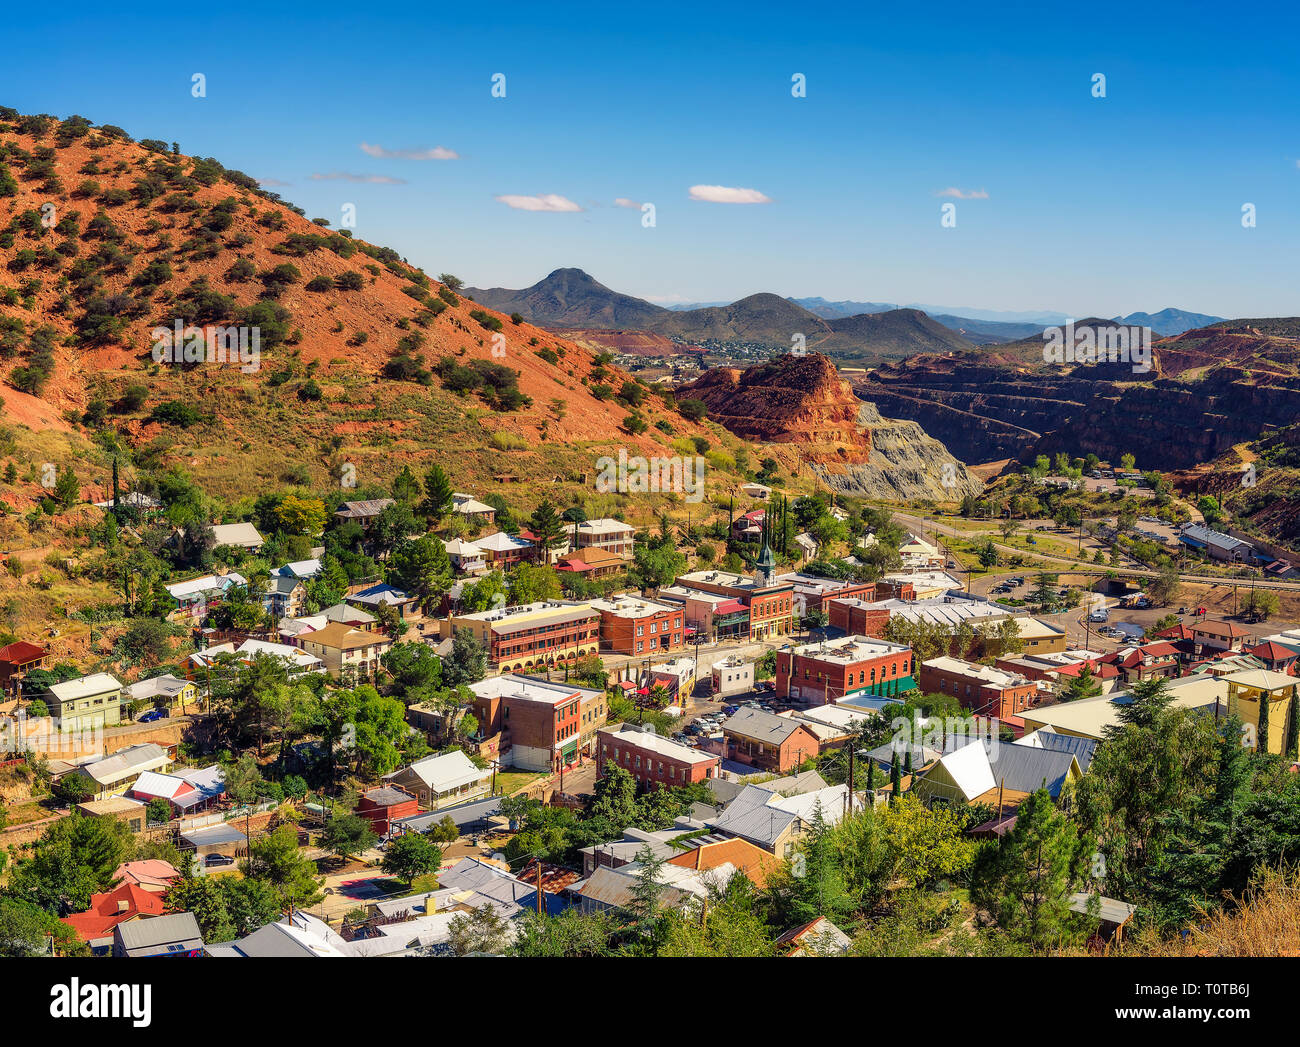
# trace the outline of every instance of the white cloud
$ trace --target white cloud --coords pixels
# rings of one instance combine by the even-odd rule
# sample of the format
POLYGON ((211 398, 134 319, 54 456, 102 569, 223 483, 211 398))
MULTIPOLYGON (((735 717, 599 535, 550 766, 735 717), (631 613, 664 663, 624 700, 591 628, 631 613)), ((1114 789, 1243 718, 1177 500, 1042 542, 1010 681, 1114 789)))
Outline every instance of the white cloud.
POLYGON ((949 197, 964 200, 989 199, 989 195, 986 190, 982 189, 976 190, 964 190, 954 187, 949 187, 934 194, 939 197, 949 197))
POLYGON ((309 176, 312 181, 344 181, 358 183, 392 185, 400 185, 407 184, 406 180, 382 175, 360 174, 341 172, 331 172, 327 173, 314 173, 309 176))
POLYGON ((761 204, 771 202, 770 198, 757 190, 749 188, 740 188, 712 185, 696 185, 689 188, 690 199, 708 202, 734 204, 761 204))
POLYGON ((293 183, 283 181, 273 178, 266 178, 264 179, 258 179, 259 186, 266 188, 287 187, 293 183))
POLYGON ((497 195, 495 199, 514 209, 541 212, 579 212, 584 209, 576 203, 558 194, 514 195, 497 195))
POLYGON ((440 146, 429 149, 390 149, 377 145, 362 143, 359 148, 368 155, 378 158, 391 158, 415 160, 451 160, 460 158, 455 151, 440 146))
POLYGON ((641 202, 636 201, 626 198, 615 198, 614 205, 618 207, 631 209, 640 210, 642 206, 641 202))

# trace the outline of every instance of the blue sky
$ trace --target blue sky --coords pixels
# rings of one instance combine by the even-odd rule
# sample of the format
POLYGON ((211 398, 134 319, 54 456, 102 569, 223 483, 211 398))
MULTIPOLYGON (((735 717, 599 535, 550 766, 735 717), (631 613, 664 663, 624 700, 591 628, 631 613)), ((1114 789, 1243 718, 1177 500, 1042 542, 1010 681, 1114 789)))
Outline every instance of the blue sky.
POLYGON ((1093 3, 1050 14, 1036 5, 892 5, 850 12, 814 3, 624 6, 333 4, 134 5, 128 13, 77 3, 10 8, 0 105, 118 124, 137 137, 162 138, 265 180, 311 215, 339 221, 343 204, 356 205, 356 235, 390 246, 430 272, 453 271, 472 285, 527 286, 557 267, 579 266, 612 288, 665 302, 730 300, 757 291, 826 298, 1110 315, 1170 306, 1227 316, 1296 315, 1300 208, 1300 79, 1294 7, 1093 3), (754 190, 769 202, 738 204, 690 199, 699 185, 754 190), (551 194, 581 210, 528 212, 501 200, 551 194), (640 211, 614 202, 654 203, 656 226, 643 229, 640 211), (455 159, 417 159, 389 154, 443 148, 455 159), (940 227, 943 203, 956 204, 956 228, 940 227), (791 97, 792 74, 806 74, 807 97, 791 97), (491 97, 492 74, 506 74, 506 98, 491 97), (206 75, 206 98, 191 97, 191 75, 206 75), (1106 98, 1091 97, 1092 75, 1106 74, 1106 98), (1256 228, 1241 227, 1244 203, 1257 207, 1256 228), (942 197, 947 189, 986 198, 942 197))

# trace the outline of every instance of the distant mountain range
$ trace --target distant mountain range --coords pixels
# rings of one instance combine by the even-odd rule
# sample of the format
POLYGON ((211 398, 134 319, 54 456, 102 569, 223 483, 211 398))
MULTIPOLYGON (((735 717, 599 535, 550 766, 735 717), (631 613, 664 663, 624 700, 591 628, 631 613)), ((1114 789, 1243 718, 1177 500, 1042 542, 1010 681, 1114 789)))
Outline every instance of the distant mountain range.
MULTIPOLYGON (((850 301, 829 301, 823 298, 788 298, 764 291, 730 303, 662 306, 609 289, 579 268, 558 269, 527 289, 466 288, 466 294, 492 309, 522 315, 528 322, 558 330, 642 331, 696 344, 710 341, 754 343, 788 349, 803 335, 803 344, 832 356, 840 363, 868 365, 922 353, 959 352, 980 345, 1008 343, 1040 335, 1045 325, 1066 323, 1067 313, 1022 313, 850 301)), ((1156 314, 1134 313, 1121 321, 1151 326, 1156 335, 1178 334, 1220 319, 1167 308, 1156 314)))
POLYGON ((501 312, 521 314, 527 321, 552 329, 637 329, 697 344, 710 341, 743 342, 788 349, 799 345, 824 352, 842 363, 868 365, 922 353, 941 353, 968 350, 976 344, 916 309, 897 309, 825 319, 796 302, 772 293, 758 293, 729 304, 674 310, 615 292, 579 269, 558 269, 533 286, 519 290, 466 288, 465 293, 476 301, 501 312))
POLYGON ((1122 323, 1148 327, 1157 335, 1172 336, 1220 322, 1226 318, 1171 308, 1166 308, 1155 313, 1136 312, 1115 319, 1122 323))

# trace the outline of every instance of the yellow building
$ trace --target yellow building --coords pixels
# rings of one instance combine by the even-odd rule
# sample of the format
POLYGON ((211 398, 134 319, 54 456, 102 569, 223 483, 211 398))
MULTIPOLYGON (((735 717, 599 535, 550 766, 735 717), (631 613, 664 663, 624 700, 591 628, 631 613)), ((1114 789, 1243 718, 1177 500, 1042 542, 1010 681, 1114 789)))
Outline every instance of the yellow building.
POLYGON ((1065 630, 1035 618, 1029 617, 1014 618, 1025 654, 1063 653, 1067 647, 1067 635, 1065 630))
POLYGON ((1259 748, 1260 716, 1266 697, 1268 710, 1267 721, 1267 752, 1277 755, 1284 754, 1294 717, 1297 713, 1296 702, 1300 692, 1300 679, 1281 673, 1264 670, 1246 670, 1222 678, 1228 685, 1227 707, 1229 715, 1236 715, 1255 732, 1248 739, 1254 748, 1259 748))

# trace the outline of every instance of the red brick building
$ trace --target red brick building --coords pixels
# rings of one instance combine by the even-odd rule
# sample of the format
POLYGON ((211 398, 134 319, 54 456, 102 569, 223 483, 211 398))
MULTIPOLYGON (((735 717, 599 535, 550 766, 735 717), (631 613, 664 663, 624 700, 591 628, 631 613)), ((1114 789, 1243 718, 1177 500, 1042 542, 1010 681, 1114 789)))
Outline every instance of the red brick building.
POLYGON ((920 686, 924 692, 947 694, 957 697, 961 705, 977 715, 1006 719, 1016 716, 1036 703, 1040 693, 1035 683, 1025 676, 951 657, 944 656, 922 663, 920 670, 920 686))
POLYGON ((835 640, 807 644, 776 652, 776 692, 806 704, 823 705, 851 695, 891 696, 916 687, 914 656, 910 647, 881 639, 852 634, 835 640))
POLYGON ((679 604, 662 603, 631 596, 624 596, 591 601, 591 607, 600 613, 600 646, 613 653, 632 655, 660 654, 680 650, 684 644, 684 608, 679 604))
POLYGON ((825 601, 823 608, 827 612, 829 625, 850 635, 858 635, 868 637, 879 637, 883 636, 891 615, 889 608, 878 606, 872 601, 861 598, 836 598, 825 601))
POLYGON ((820 748, 819 740, 804 722, 754 709, 744 708, 723 722, 724 747, 728 758, 737 762, 748 764, 764 771, 784 774, 798 767, 811 757, 818 755, 820 748))
POLYGON ((717 775, 720 764, 720 757, 672 741, 654 733, 652 729, 643 730, 636 725, 620 724, 602 729, 597 734, 598 775, 603 777, 610 763, 622 767, 644 788, 668 788, 700 782, 717 775))
POLYGON ((506 758, 506 763, 526 770, 553 771, 578 761, 582 755, 591 755, 597 730, 604 725, 607 717, 606 697, 604 691, 562 682, 515 675, 488 678, 469 686, 475 697, 470 709, 479 724, 479 738, 486 738, 499 734, 499 750, 506 758))
POLYGON ((419 806, 416 797, 394 786, 384 786, 372 789, 362 794, 356 809, 356 814, 370 822, 374 832, 381 837, 387 834, 393 821, 419 813, 419 806))

